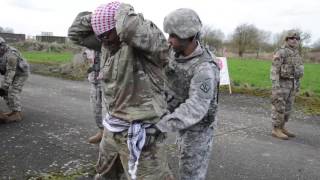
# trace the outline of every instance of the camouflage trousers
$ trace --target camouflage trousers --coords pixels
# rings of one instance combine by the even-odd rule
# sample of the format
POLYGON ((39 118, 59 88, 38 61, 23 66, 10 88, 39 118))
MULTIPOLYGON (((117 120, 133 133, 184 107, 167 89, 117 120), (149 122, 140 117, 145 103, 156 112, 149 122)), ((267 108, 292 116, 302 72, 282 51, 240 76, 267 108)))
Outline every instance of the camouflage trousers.
POLYGON ((28 76, 27 75, 25 76, 15 76, 12 83, 9 87, 8 92, 8 96, 4 98, 6 102, 7 105, 11 111, 19 111, 19 113, 22 109, 21 102, 20 94, 21 96, 22 89, 26 80, 27 80, 28 76))
POLYGON ((280 127, 284 125, 289 119, 290 114, 294 103, 295 97, 295 95, 297 91, 297 87, 294 87, 294 83, 295 82, 287 80, 289 81, 283 81, 280 83, 280 87, 274 88, 272 89, 271 102, 272 106, 271 107, 271 113, 272 123, 273 127, 280 127))
MULTIPOLYGON (((130 179, 128 171, 128 164, 129 152, 127 142, 128 133, 126 131, 118 133, 113 133, 105 129, 99 149, 99 156, 96 168, 97 173, 96 180, 104 179, 105 180, 115 180, 130 179)), ((167 162, 167 156, 165 152, 165 145, 164 141, 166 137, 165 134, 160 132, 153 128, 147 128, 146 131, 147 135, 145 145, 140 155, 137 173, 137 180, 172 180, 174 179, 167 162)))
POLYGON ((102 120, 102 90, 101 83, 96 84, 94 83, 90 83, 90 101, 94 116, 95 121, 97 126, 99 129, 103 129, 102 120))
POLYGON ((180 130, 178 136, 177 141, 179 148, 179 172, 180 180, 205 180, 209 161, 212 148, 214 127, 213 120, 214 122, 214 118, 205 118, 197 124, 185 130, 180 130))

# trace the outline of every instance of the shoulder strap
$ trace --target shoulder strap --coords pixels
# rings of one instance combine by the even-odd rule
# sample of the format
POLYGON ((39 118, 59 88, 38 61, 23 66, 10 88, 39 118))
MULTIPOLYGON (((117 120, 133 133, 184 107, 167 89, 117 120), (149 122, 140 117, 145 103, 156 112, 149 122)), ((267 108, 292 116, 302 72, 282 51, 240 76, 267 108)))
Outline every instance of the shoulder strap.
POLYGON ((201 64, 203 63, 207 63, 206 62, 214 64, 217 68, 218 67, 217 62, 214 61, 214 58, 211 52, 206 48, 205 47, 203 53, 198 56, 199 58, 200 59, 193 64, 190 66, 192 67, 188 68, 192 70, 192 73, 196 68, 197 67, 201 64))

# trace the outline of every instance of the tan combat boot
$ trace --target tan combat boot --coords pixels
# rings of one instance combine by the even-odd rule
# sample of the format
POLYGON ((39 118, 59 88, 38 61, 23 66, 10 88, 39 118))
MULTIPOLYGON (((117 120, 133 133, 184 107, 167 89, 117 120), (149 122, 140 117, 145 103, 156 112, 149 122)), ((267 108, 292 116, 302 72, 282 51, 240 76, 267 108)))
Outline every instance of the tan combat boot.
POLYGON ((10 116, 8 116, 5 120, 6 123, 17 122, 22 121, 22 116, 21 112, 17 111, 13 111, 10 116))
POLYGON ((0 123, 5 123, 7 118, 9 117, 3 113, 0 113, 0 123))
POLYGON ((98 133, 88 139, 88 142, 92 144, 95 144, 100 143, 101 139, 102 141, 103 131, 103 130, 100 130, 97 132, 98 133))
POLYGON ((5 112, 1 114, 8 116, 9 116, 14 113, 12 112, 14 111, 10 112, 5 112))
POLYGON ((288 140, 289 139, 287 135, 282 132, 282 129, 278 128, 279 127, 274 127, 272 131, 272 136, 283 140, 288 140))
POLYGON ((296 137, 296 135, 292 133, 291 133, 284 128, 284 127, 283 125, 281 129, 282 133, 283 133, 289 137, 296 137))

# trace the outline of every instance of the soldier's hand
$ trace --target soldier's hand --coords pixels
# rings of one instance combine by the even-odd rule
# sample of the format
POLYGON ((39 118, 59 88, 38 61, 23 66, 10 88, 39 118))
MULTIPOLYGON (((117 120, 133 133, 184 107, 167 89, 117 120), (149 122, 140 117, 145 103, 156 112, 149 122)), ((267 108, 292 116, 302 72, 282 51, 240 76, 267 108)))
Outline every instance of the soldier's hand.
POLYGON ((96 79, 98 80, 102 80, 104 76, 103 73, 104 72, 99 72, 99 73, 96 79))

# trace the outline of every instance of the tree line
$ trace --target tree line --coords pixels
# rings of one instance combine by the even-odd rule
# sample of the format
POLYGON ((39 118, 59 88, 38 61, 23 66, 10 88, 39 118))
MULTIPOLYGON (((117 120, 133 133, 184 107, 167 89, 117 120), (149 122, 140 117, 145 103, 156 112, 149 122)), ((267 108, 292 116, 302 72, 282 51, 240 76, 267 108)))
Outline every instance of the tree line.
POLYGON ((14 33, 14 30, 12 28, 8 27, 1 27, 0 25, 0 33, 14 33))
MULTIPOLYGON (((261 52, 273 52, 274 50, 282 45, 287 31, 285 30, 280 33, 274 34, 270 32, 259 29, 253 24, 239 24, 235 29, 230 35, 226 38, 224 33, 221 30, 213 28, 207 25, 205 25, 202 31, 202 37, 201 41, 208 47, 212 50, 221 55, 224 48, 226 48, 231 51, 238 54, 238 56, 243 57, 244 53, 255 53, 258 59, 261 52)), ((310 51, 315 51, 320 50, 320 39, 315 42, 314 44, 310 45, 311 39, 311 34, 300 29, 295 29, 300 35, 301 39, 299 49, 302 54, 306 53, 310 51)))
MULTIPOLYGON (((211 26, 205 25, 202 30, 202 37, 201 39, 204 44, 212 50, 217 51, 215 52, 222 55, 224 47, 238 54, 238 56, 243 57, 244 53, 255 53, 258 59, 261 52, 273 52, 274 50, 282 45, 284 37, 287 32, 288 31, 284 31, 280 33, 274 34, 270 32, 259 29, 253 24, 245 24, 245 23, 237 26, 231 35, 230 34, 227 38, 224 33, 219 29, 212 28, 211 26)), ((311 33, 305 32, 299 29, 295 29, 300 33, 301 38, 299 51, 303 54, 309 51, 320 51, 320 38, 314 43, 310 46, 309 44, 311 40, 311 33)), ((14 33, 13 29, 9 27, 0 27, 0 33, 14 33)))

